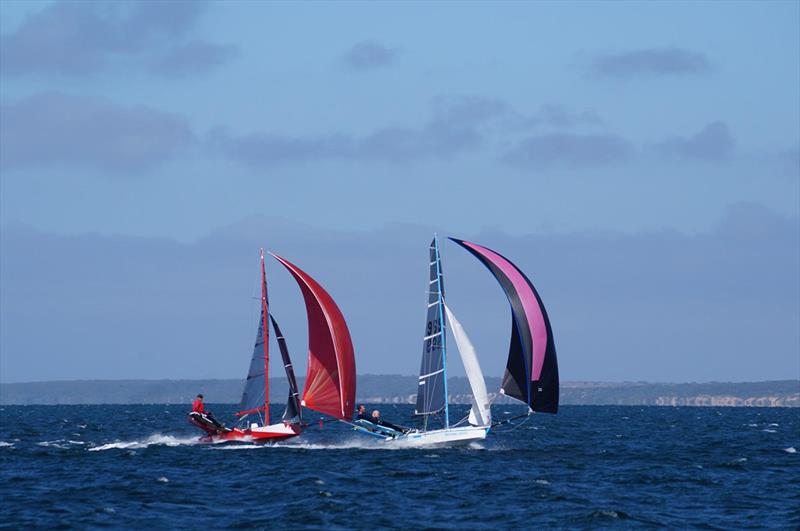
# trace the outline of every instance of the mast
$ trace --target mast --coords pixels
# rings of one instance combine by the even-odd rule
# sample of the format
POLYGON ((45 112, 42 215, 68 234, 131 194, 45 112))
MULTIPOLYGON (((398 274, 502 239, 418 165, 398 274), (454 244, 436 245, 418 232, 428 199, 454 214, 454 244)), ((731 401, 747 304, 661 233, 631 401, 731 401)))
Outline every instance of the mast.
POLYGON ((261 274, 261 286, 262 290, 261 303, 261 314, 262 322, 259 324, 263 327, 264 341, 263 345, 264 353, 264 377, 265 381, 264 406, 264 426, 269 425, 269 343, 268 311, 267 292, 264 255, 264 249, 260 248, 261 274))
POLYGON ((444 401, 445 423, 445 429, 449 429, 449 407, 446 365, 446 323, 444 319, 444 298, 443 277, 441 265, 441 261, 438 243, 438 237, 434 233, 434 243, 436 259, 436 267, 438 282, 439 302, 438 306, 441 335, 443 379, 444 385, 444 401))
POLYGON ((261 263, 261 293, 260 316, 258 320, 258 327, 240 404, 237 416, 241 417, 254 413, 264 412, 265 425, 269 425, 269 397, 268 393, 269 381, 268 371, 269 365, 269 332, 268 321, 269 309, 264 260, 264 252, 262 248, 260 255, 261 263))

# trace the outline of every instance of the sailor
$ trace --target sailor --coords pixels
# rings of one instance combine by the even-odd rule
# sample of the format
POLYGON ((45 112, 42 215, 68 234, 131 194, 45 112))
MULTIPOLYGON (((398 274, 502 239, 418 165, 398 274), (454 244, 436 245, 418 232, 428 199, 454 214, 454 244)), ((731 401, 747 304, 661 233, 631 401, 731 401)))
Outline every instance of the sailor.
POLYGON ((232 431, 216 419, 210 411, 206 410, 204 403, 204 398, 202 394, 198 394, 192 405, 192 411, 189 415, 190 419, 194 419, 196 424, 203 429, 210 431, 206 428, 211 428, 212 431, 223 432, 232 431))
POLYGON ((202 394, 198 394, 196 398, 192 404, 192 412, 198 412, 196 413, 207 414, 204 406, 204 401, 203 403, 204 398, 202 394))
POLYGON ((409 429, 401 426, 396 425, 387 421, 383 420, 381 416, 380 411, 376 409, 372 412, 370 421, 375 424, 381 426, 394 430, 401 433, 405 433, 409 431, 409 429))
POLYGON ((371 420, 366 411, 365 405, 361 404, 357 406, 357 419, 360 420, 370 421, 371 420))

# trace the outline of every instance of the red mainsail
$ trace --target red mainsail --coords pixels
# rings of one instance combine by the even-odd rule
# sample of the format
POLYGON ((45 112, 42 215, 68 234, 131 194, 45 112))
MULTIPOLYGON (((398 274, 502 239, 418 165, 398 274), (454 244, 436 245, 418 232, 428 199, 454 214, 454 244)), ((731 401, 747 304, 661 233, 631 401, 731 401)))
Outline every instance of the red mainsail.
POLYGON ((312 277, 284 258, 273 254, 276 259, 292 274, 302 291, 307 311, 309 355, 302 405, 316 411, 340 419, 351 419, 354 411, 356 381, 354 351, 349 331, 343 315, 330 295, 312 277))

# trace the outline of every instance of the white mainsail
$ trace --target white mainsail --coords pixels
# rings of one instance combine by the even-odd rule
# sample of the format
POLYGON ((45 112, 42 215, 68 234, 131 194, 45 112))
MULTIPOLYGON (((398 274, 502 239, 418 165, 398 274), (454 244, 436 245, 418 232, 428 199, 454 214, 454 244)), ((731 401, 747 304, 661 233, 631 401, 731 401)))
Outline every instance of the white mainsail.
POLYGON ((483 374, 478 361, 475 349, 465 331, 449 307, 445 304, 446 315, 467 375, 473 395, 473 402, 469 417, 469 423, 474 426, 487 427, 491 425, 491 413, 490 404, 483 374))

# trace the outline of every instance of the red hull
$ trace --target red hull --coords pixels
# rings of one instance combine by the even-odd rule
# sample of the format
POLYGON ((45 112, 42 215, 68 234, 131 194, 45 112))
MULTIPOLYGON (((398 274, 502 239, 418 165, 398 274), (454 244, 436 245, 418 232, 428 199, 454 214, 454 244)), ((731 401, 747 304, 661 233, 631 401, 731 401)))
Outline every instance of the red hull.
POLYGON ((283 423, 264 427, 259 427, 252 429, 243 429, 235 428, 228 432, 209 435, 199 438, 202 443, 219 443, 235 441, 262 443, 274 442, 298 436, 302 431, 300 425, 296 424, 287 424, 283 423))

